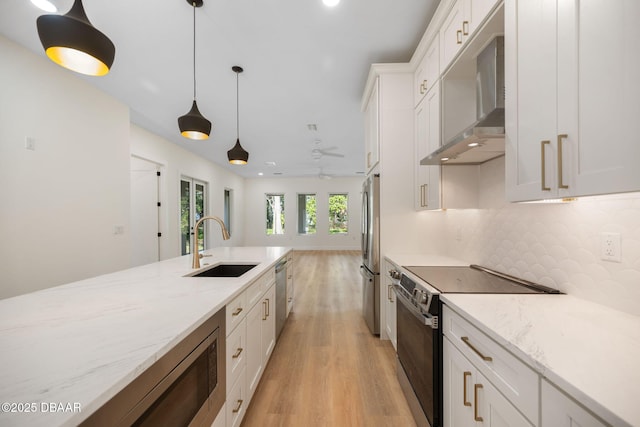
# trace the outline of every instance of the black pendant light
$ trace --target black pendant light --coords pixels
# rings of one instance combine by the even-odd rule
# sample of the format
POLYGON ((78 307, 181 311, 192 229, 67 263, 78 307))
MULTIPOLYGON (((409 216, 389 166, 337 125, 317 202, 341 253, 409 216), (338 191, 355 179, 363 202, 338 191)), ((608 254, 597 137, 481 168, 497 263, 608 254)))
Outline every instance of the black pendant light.
POLYGON ((211 122, 202 115, 197 107, 196 96, 196 30, 195 13, 196 7, 201 7, 203 4, 203 0, 187 0, 187 2, 193 6, 193 97, 194 99, 190 111, 184 115, 178 118, 178 123, 181 135, 187 138, 195 140, 203 140, 208 139, 211 131, 211 122))
POLYGON ((238 81, 239 73, 243 73, 243 68, 239 66, 233 66, 232 69, 236 74, 237 115, 236 114, 237 121, 237 139, 234 147, 227 152, 229 163, 234 164, 243 165, 247 164, 248 160, 249 154, 246 150, 244 150, 240 144, 239 137, 239 85, 238 81))
POLYGON ((39 37, 47 55, 53 62, 78 73, 95 76, 102 76, 108 73, 113 63, 115 55, 115 46, 107 36, 95 28, 90 22, 87 17, 81 0, 75 0, 73 6, 66 15, 42 15, 37 20, 37 28, 39 37))

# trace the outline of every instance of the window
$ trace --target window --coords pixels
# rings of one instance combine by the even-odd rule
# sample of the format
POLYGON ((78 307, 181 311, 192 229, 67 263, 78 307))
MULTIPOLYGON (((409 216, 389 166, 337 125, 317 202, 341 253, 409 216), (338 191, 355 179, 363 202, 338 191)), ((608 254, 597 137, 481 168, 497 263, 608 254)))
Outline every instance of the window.
POLYGON ((284 194, 266 194, 266 235, 275 235, 284 234, 285 225, 284 208, 284 194))
MULTIPOLYGON (((205 215, 206 197, 206 183, 189 178, 182 178, 180 182, 180 223, 181 245, 181 255, 191 254, 192 244, 191 239, 193 235, 193 228, 196 222, 205 215)), ((205 223, 198 229, 198 251, 202 251, 206 247, 205 240, 205 223)))
POLYGON ((314 234, 316 233, 316 194, 298 194, 298 233, 303 235, 314 234))
POLYGON ((230 224, 231 218, 232 194, 232 190, 228 189, 224 189, 224 223, 230 236, 231 234, 231 222, 230 224))
POLYGON ((329 194, 329 234, 348 234, 348 194, 329 194))

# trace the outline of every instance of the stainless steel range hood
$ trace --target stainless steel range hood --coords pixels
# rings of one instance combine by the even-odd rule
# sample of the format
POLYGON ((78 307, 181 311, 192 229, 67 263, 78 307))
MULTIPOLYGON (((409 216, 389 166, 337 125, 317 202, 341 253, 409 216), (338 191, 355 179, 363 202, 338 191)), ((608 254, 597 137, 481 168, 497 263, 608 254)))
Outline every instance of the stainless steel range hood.
POLYGON ((476 111, 477 121, 468 127, 434 152, 420 161, 421 165, 478 164, 482 163, 500 156, 504 155, 505 116, 504 107, 505 96, 504 89, 504 36, 498 36, 477 56, 476 85, 476 111))

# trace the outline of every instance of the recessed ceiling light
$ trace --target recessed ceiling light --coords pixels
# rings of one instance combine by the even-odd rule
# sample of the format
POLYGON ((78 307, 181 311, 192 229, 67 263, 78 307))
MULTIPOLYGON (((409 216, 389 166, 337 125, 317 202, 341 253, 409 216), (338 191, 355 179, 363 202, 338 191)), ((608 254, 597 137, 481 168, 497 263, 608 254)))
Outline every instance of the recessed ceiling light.
POLYGON ((340 0, 323 0, 323 2, 326 6, 331 7, 333 7, 339 4, 340 0))
POLYGON ((54 13, 58 11, 57 7, 51 2, 47 0, 31 0, 31 3, 37 7, 42 10, 50 13, 54 13))
POLYGON ((444 158, 440 158, 442 159, 440 160, 444 162, 449 160, 451 158, 447 157, 442 157, 444 158))
POLYGON ((469 143, 468 146, 469 147, 476 147, 480 145, 480 143, 478 142, 471 142, 473 143, 469 143))
POLYGON ((262 176, 265 174, 261 172, 260 173, 259 171, 258 176, 262 176))

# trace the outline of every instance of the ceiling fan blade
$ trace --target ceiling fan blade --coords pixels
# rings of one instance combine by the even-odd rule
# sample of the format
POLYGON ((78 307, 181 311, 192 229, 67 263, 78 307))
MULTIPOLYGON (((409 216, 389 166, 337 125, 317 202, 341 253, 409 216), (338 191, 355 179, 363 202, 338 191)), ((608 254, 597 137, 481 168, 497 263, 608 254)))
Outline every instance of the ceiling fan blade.
POLYGON ((322 153, 322 155, 336 157, 340 157, 340 158, 344 157, 344 155, 339 153, 335 153, 327 152, 326 153, 322 153))

